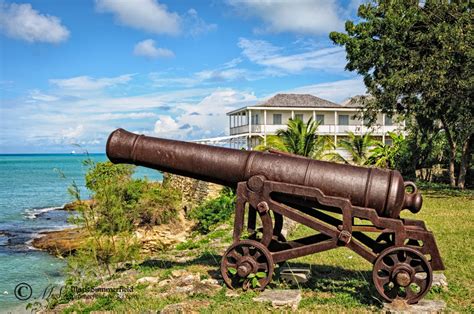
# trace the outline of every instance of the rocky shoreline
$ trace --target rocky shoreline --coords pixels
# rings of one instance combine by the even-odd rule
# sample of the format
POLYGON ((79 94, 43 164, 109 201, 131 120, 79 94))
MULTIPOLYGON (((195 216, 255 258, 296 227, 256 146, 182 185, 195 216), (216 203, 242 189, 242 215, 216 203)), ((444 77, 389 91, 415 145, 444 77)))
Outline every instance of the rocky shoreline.
POLYGON ((57 256, 66 256, 75 252, 86 239, 86 232, 81 228, 69 228, 64 230, 54 231, 47 231, 40 233, 39 237, 32 239, 31 245, 35 248, 46 251, 51 254, 57 256))
MULTIPOLYGON (((187 237, 194 227, 194 222, 184 219, 184 213, 179 213, 177 221, 162 225, 143 227, 139 227, 135 232, 137 239, 142 242, 142 253, 147 254, 153 253, 167 248, 178 243, 186 241, 187 237)), ((64 257, 74 253, 87 239, 88 235, 86 230, 81 227, 74 227, 61 230, 47 231, 41 232, 37 237, 32 240, 31 244, 34 248, 45 251, 53 255, 60 257, 64 257)), ((92 199, 87 201, 75 202, 66 204, 61 210, 74 211, 81 205, 91 206, 93 203, 92 199)))

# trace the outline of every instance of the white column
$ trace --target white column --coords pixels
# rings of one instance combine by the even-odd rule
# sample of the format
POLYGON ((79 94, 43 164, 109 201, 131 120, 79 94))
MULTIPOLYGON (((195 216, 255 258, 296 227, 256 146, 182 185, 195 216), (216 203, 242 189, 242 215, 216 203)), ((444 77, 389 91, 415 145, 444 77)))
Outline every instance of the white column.
POLYGON ((264 110, 264 127, 263 125, 264 129, 264 146, 266 146, 266 142, 267 136, 266 127, 267 121, 266 123, 267 117, 267 112, 268 111, 264 110))
POLYGON ((251 144, 252 128, 252 124, 251 117, 252 119, 251 113, 252 115, 251 110, 248 110, 248 142, 248 147, 249 151, 251 148, 251 144))
POLYGON ((294 112, 292 109, 291 114, 291 119, 294 119, 294 112))
POLYGON ((338 123, 338 115, 336 110, 334 113, 334 120, 335 118, 334 127, 334 145, 338 146, 337 145, 337 139, 338 123))
POLYGON ((313 112, 313 121, 316 122, 316 114, 314 109, 313 112))

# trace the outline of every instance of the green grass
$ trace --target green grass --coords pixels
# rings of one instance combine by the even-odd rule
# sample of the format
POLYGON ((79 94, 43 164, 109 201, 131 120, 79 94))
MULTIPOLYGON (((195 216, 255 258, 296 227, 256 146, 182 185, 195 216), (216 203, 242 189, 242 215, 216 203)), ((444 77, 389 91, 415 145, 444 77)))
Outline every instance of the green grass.
MULTIPOLYGON (((446 267, 445 274, 449 284, 448 291, 434 287, 425 298, 446 301, 449 310, 474 313, 474 250, 473 246, 474 230, 474 196, 472 191, 459 193, 443 189, 423 190, 424 202, 422 211, 415 215, 404 212, 403 217, 424 220, 429 229, 433 231, 446 267)), ((287 265, 294 267, 302 266, 311 268, 312 277, 309 282, 298 287, 289 287, 275 276, 271 286, 275 288, 301 289, 303 297, 299 307, 302 312, 318 311, 339 312, 380 311, 381 303, 371 281, 372 265, 345 247, 288 261, 287 265)), ((235 312, 252 312, 256 313, 267 312, 272 308, 267 304, 255 303, 252 299, 258 292, 241 293, 238 297, 226 297, 224 287, 214 295, 176 296, 161 297, 156 290, 150 290, 145 286, 140 286, 127 299, 121 300, 114 295, 98 299, 91 303, 77 303, 66 311, 89 312, 95 310, 133 311, 162 310, 166 305, 182 302, 193 302, 194 309, 204 313, 235 312)), ((167 279, 175 269, 185 269, 194 273, 200 273, 202 278, 212 277, 218 274, 221 250, 214 242, 219 239, 222 243, 230 243, 232 234, 230 225, 225 228, 216 230, 205 236, 196 235, 195 239, 190 240, 177 246, 175 250, 170 250, 159 255, 137 267, 141 276, 154 276, 167 279), (180 263, 173 261, 171 257, 176 254, 192 256, 191 260, 180 263)), ((294 233, 291 238, 309 235, 313 231, 301 225, 294 233)))

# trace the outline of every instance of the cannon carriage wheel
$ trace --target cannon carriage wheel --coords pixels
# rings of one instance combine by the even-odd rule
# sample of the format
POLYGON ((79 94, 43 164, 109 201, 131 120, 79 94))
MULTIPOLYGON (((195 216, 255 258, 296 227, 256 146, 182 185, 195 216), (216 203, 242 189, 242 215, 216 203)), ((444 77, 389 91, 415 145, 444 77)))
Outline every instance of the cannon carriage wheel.
POLYGON ((409 304, 413 304, 419 301, 430 289, 432 282, 433 274, 431 266, 424 256, 418 250, 408 247, 392 247, 385 250, 380 254, 375 262, 372 275, 375 286, 380 295, 388 302, 399 300, 404 301, 409 304))
POLYGON ((221 263, 221 274, 224 281, 229 288, 233 289, 241 287, 245 290, 249 288, 262 291, 271 282, 274 270, 274 265, 272 256, 269 250, 261 243, 253 240, 242 240, 231 245, 224 254, 221 263))

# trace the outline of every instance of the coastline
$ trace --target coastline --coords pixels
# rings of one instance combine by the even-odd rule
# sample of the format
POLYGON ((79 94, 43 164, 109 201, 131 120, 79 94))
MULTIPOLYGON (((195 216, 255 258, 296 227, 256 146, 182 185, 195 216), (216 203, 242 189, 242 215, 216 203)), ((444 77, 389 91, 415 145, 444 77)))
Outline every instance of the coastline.
MULTIPOLYGON (((87 237, 83 228, 76 225, 66 226, 64 228, 49 230, 44 230, 40 232, 28 242, 34 249, 45 251, 57 257, 63 257, 74 253, 87 237)), ((76 211, 78 206, 91 206, 94 200, 84 200, 82 201, 76 201, 64 204, 63 206, 52 209, 53 210, 57 210, 66 211, 72 213, 76 211)), ((45 212, 40 212, 38 216, 45 212)))

